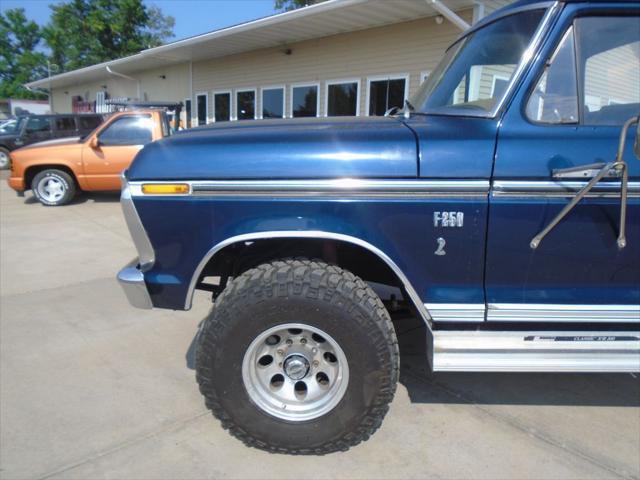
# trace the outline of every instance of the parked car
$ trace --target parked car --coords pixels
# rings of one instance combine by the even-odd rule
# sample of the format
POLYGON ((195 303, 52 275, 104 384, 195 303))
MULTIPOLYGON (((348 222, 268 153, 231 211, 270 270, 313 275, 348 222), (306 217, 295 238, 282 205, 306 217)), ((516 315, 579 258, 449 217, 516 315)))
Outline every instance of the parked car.
POLYGON ((368 438, 380 426, 396 390, 400 367, 397 329, 407 330, 407 316, 391 319, 389 309, 410 307, 424 327, 425 362, 435 371, 582 372, 631 372, 640 370, 640 161, 635 160, 640 110, 639 2, 562 1, 558 2, 521 1, 501 10, 472 27, 447 51, 441 63, 399 112, 386 117, 325 118, 226 124, 178 134, 144 147, 126 173, 121 202, 139 257, 117 275, 131 304, 139 308, 190 309, 195 289, 211 292, 215 305, 197 333, 196 376, 206 404, 224 427, 248 445, 279 453, 320 454, 346 449, 368 438), (396 286, 401 294, 385 303, 371 286, 377 284, 396 286))
POLYGON ((73 199, 77 191, 107 191, 120 189, 120 177, 123 170, 127 168, 136 154, 144 145, 169 135, 169 125, 164 111, 152 109, 132 111, 126 111, 114 114, 98 128, 85 137, 53 140, 36 144, 16 150, 11 153, 11 175, 8 180, 9 186, 21 194, 27 189, 31 189, 36 197, 43 205, 50 206, 64 205, 73 199))
POLYGON ((87 135, 103 122, 103 116, 99 114, 66 114, 64 115, 30 115, 18 117, 0 125, 0 169, 6 169, 9 165, 9 152, 21 147, 46 140, 52 139, 87 135))

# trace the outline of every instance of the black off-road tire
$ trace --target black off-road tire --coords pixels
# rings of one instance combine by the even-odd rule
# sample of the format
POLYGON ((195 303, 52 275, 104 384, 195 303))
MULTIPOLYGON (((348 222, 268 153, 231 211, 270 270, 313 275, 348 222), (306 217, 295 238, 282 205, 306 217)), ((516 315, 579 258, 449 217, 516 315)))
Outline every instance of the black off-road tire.
POLYGON ((41 204, 45 206, 61 206, 71 201, 76 196, 76 187, 74 179, 67 172, 56 169, 46 169, 36 174, 32 181, 31 188, 34 195, 41 204), (48 178, 62 186, 63 190, 60 198, 53 199, 47 197, 45 193, 42 189, 42 182, 47 180, 48 178))
POLYGON ((399 374, 399 353, 396 335, 388 313, 378 296, 368 285, 355 275, 338 267, 321 262, 301 259, 288 259, 264 264, 249 270, 228 283, 199 332, 196 354, 196 377, 207 406, 221 422, 223 427, 247 445, 275 453, 320 455, 345 450, 367 439, 379 428, 393 398, 399 374), (328 333, 341 347, 348 361, 349 379, 345 394, 334 408, 318 418, 300 422, 287 421, 268 414, 252 401, 243 382, 242 368, 244 355, 252 341, 267 329, 288 323, 304 323, 328 333))

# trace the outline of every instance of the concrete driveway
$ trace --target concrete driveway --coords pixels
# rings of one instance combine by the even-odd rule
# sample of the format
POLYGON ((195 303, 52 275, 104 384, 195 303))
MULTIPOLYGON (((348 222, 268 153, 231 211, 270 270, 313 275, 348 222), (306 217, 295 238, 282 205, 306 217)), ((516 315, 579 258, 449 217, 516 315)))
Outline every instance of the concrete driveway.
MULTIPOLYGON (((227 434, 205 409, 194 378, 191 346, 196 329, 210 306, 206 294, 199 295, 191 312, 141 311, 130 308, 114 279, 117 269, 136 256, 119 208, 117 195, 85 195, 69 207, 43 208, 29 195, 18 199, 2 180, 0 187, 0 478, 146 478, 292 478, 444 478, 529 479, 640 478, 640 380, 630 375, 500 374, 428 374, 422 357, 405 355, 401 383, 384 425, 369 441, 349 451, 321 457, 287 457, 249 449, 227 434)), ((408 342, 421 332, 409 331, 399 336, 408 342)))

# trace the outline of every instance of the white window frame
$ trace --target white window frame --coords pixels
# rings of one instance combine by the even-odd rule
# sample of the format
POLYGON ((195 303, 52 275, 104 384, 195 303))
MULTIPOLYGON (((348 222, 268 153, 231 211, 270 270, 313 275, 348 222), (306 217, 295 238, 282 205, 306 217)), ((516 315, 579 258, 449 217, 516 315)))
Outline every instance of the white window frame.
POLYGON ((316 87, 317 89, 316 113, 316 117, 320 117, 320 100, 321 90, 319 82, 306 82, 302 83, 297 83, 289 85, 289 110, 288 114, 286 118, 304 118, 302 117, 293 117, 293 89, 301 87, 316 87))
POLYGON ((191 128, 193 128, 193 100, 185 97, 184 102, 184 111, 185 123, 183 127, 185 129, 187 129, 187 119, 188 121, 187 112, 187 101, 191 102, 191 116, 192 116, 190 120, 191 128))
POLYGON ((237 95, 240 93, 253 92, 254 96, 254 120, 258 118, 258 104, 257 87, 251 87, 247 88, 240 88, 234 89, 234 94, 232 95, 233 99, 232 120, 234 121, 238 121, 238 108, 237 95))
POLYGON ((260 88, 261 92, 260 93, 260 108, 258 113, 257 111, 257 119, 263 119, 264 91, 267 90, 282 90, 282 110, 283 114, 281 118, 286 118, 286 85, 269 85, 260 88))
POLYGON ((403 101, 408 99, 409 91, 410 74, 406 73, 401 74, 381 75, 372 76, 367 78, 367 84, 365 110, 365 116, 370 116, 369 106, 370 102, 370 83, 376 81, 405 79, 405 88, 403 101))
POLYGON ((503 75, 494 75, 492 79, 492 84, 491 88, 490 97, 493 98, 494 96, 495 90, 496 80, 502 80, 507 82, 507 87, 510 80, 510 77, 503 75))
POLYGON ((215 96, 219 94, 229 94, 229 121, 233 120, 233 92, 230 90, 213 90, 212 93, 212 122, 215 123, 216 121, 215 100, 215 96))
MULTIPOLYGON (((205 91, 202 92, 197 92, 194 94, 195 106, 195 110, 192 105, 192 113, 194 109, 195 111, 195 126, 199 126, 199 122, 198 117, 199 117, 198 102, 198 96, 205 96, 206 100, 205 105, 205 125, 210 123, 209 108, 209 93, 205 91)), ((192 119, 192 126, 194 123, 192 119)))
POLYGON ((357 83, 356 107, 356 111, 355 116, 360 116, 361 84, 362 83, 361 78, 347 78, 345 79, 341 79, 329 80, 325 81, 324 106, 324 110, 323 117, 328 117, 328 102, 329 86, 334 85, 338 85, 350 83, 357 83))

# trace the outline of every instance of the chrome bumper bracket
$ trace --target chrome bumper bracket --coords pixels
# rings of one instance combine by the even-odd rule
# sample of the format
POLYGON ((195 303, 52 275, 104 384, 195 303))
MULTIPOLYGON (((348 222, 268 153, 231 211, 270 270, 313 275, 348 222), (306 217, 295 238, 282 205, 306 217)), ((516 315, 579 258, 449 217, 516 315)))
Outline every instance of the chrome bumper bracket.
POLYGON ((137 262, 128 265, 119 272, 117 276, 118 281, 123 289, 128 300, 131 305, 137 308, 144 309, 152 309, 153 305, 144 280, 144 275, 137 267, 137 262))

